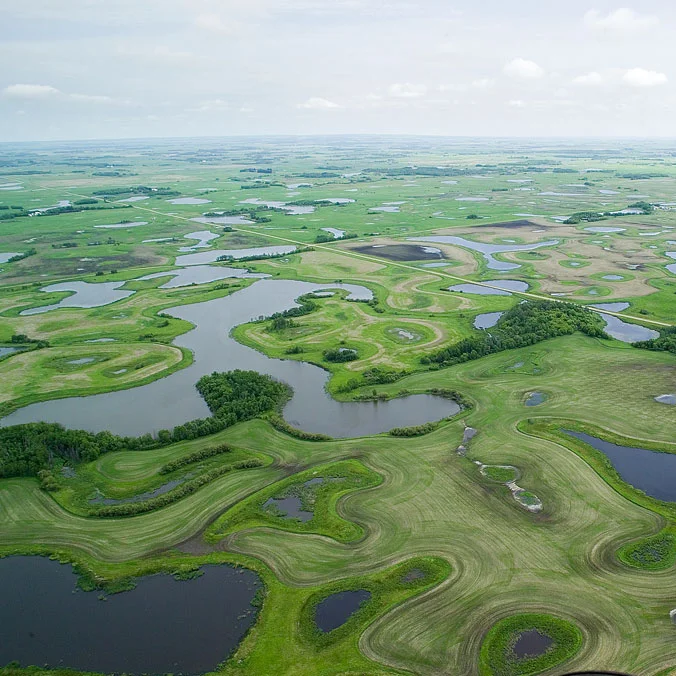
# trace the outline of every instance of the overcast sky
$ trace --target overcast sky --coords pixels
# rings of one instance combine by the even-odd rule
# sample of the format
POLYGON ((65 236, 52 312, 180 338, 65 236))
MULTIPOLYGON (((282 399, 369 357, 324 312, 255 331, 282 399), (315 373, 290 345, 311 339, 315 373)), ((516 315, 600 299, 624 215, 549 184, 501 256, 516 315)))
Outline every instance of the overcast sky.
POLYGON ((676 4, 662 0, 642 0, 631 8, 602 0, 568 0, 564 2, 479 0, 0 0, 0 141, 122 137, 273 134, 378 133, 503 136, 675 136, 676 123, 676 4))

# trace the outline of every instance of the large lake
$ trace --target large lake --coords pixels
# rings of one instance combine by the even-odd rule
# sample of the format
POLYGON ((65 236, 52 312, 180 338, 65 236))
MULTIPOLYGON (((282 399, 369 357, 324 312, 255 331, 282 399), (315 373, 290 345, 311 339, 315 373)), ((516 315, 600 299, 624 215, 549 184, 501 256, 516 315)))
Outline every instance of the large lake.
POLYGON ((209 417, 210 411, 194 386, 200 376, 216 371, 247 369, 270 375, 291 385, 295 392, 283 411, 284 418, 292 425, 307 431, 343 438, 376 434, 398 427, 413 426, 444 418, 459 412, 459 406, 452 401, 431 395, 415 395, 383 402, 337 402, 324 390, 330 374, 318 366, 297 361, 273 359, 240 344, 230 337, 231 330, 237 325, 293 307, 298 296, 317 290, 343 288, 355 299, 369 299, 372 293, 364 287, 351 285, 321 284, 287 280, 262 280, 249 287, 224 298, 168 309, 166 313, 192 323, 197 328, 175 339, 174 344, 192 350, 195 359, 191 366, 145 386, 90 396, 52 400, 29 405, 0 420, 0 426, 39 421, 58 422, 68 427, 96 431, 109 430, 120 435, 136 435, 168 429, 193 419, 209 417))
POLYGON ((43 557, 8 557, 0 560, 0 665, 17 660, 22 666, 33 665, 112 673, 171 673, 196 674, 213 670, 239 643, 256 618, 256 610, 250 605, 261 582, 253 571, 225 566, 205 566, 201 577, 188 581, 178 581, 168 575, 157 575, 140 579, 134 590, 100 599, 99 592, 84 592, 76 589, 76 577, 71 567, 43 557))

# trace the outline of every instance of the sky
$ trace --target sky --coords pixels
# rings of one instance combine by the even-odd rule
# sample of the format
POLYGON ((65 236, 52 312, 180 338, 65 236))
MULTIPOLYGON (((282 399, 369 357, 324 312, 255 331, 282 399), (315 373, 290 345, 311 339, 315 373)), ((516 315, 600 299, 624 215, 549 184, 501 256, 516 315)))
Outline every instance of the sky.
POLYGON ((674 137, 676 114, 676 4, 665 0, 643 0, 630 7, 600 0, 558 2, 479 0, 0 0, 0 141, 291 134, 404 134, 452 136, 589 137, 674 137))

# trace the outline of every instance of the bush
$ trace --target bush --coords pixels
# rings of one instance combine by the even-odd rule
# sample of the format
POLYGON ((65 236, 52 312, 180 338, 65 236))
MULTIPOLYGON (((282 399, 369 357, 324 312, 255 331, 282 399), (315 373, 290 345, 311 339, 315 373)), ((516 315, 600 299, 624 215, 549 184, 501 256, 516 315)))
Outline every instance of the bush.
POLYGON ((416 426, 401 428, 395 428, 389 431, 389 435, 397 437, 415 437, 424 435, 434 431, 438 426, 439 422, 430 422, 416 426))
POLYGON ((353 361, 359 359, 358 354, 355 350, 347 348, 334 348, 323 351, 323 358, 327 361, 335 363, 340 363, 353 361))

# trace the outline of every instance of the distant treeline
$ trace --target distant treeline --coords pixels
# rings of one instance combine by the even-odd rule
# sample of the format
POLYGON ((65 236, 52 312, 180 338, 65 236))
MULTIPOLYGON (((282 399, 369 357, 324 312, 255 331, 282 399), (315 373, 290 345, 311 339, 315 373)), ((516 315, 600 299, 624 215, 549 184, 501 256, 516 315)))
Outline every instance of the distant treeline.
POLYGON ((139 186, 125 187, 111 187, 93 191, 92 195, 108 196, 112 196, 128 194, 162 196, 177 196, 181 194, 180 192, 167 187, 151 187, 140 185, 139 186))
POLYGON ((197 387, 214 415, 210 418, 194 420, 169 430, 160 430, 155 438, 150 433, 137 437, 122 437, 107 431, 96 433, 80 430, 71 430, 54 423, 31 423, 0 428, 0 477, 25 476, 37 476, 41 470, 50 469, 56 464, 86 462, 94 460, 104 453, 122 450, 145 450, 168 445, 175 442, 203 437, 220 431, 238 422, 248 420, 269 411, 277 410, 290 395, 290 387, 258 372, 238 370, 226 373, 213 373, 198 380, 197 387))
POLYGON ((453 345, 421 358, 421 363, 441 367, 478 359, 484 356, 506 350, 529 346, 553 337, 572 334, 578 331, 593 337, 608 338, 604 330, 604 322, 598 314, 579 305, 552 301, 527 301, 507 311, 491 331, 462 340, 453 345))
MULTIPOLYGON (((567 224, 578 224, 582 222, 596 222, 604 220, 608 218, 620 217, 626 215, 619 211, 608 212, 588 211, 573 213, 564 223, 567 224)), ((631 209, 640 210, 644 216, 654 213, 654 205, 644 201, 640 201, 632 204, 628 205, 627 209, 631 209)))

